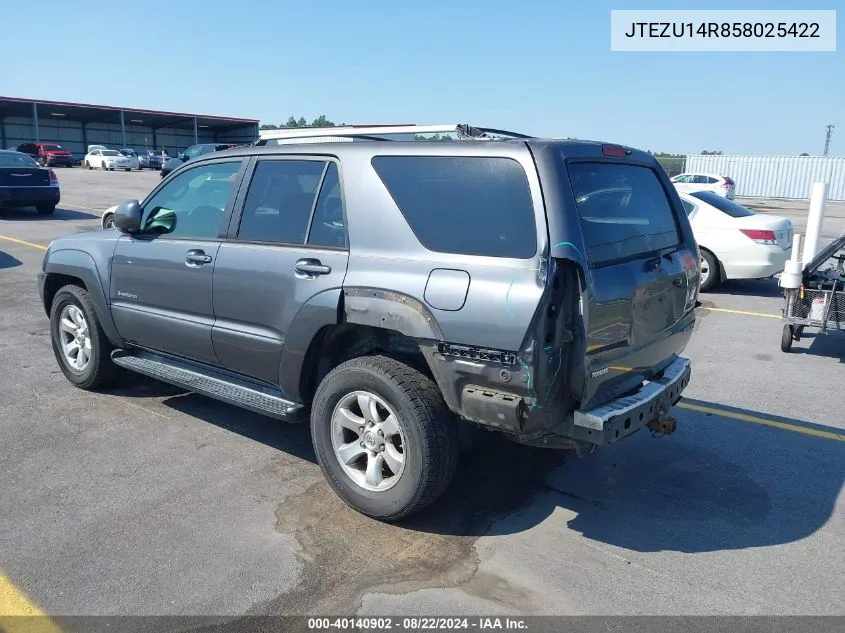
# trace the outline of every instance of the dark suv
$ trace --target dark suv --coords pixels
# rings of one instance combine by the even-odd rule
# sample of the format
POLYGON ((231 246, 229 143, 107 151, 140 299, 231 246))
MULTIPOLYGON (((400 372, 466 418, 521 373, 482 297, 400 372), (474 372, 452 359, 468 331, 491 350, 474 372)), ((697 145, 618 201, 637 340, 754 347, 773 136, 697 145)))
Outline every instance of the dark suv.
POLYGON ((646 427, 665 434, 675 430, 669 412, 690 379, 690 362, 680 356, 693 332, 699 282, 699 252, 678 194, 657 161, 646 152, 596 142, 531 139, 486 141, 329 143, 236 148, 191 160, 158 185, 144 201, 124 201, 117 210, 114 228, 56 238, 45 254, 39 284, 57 361, 67 380, 85 390, 105 387, 122 367, 285 421, 309 420, 315 452, 329 483, 349 505, 370 516, 392 521, 421 509, 441 494, 454 474, 458 452, 457 425, 469 421, 522 443, 588 452, 646 427))
POLYGON ((213 152, 234 148, 237 145, 229 143, 208 143, 194 145, 185 150, 181 155, 169 159, 162 164, 160 172, 162 180, 173 171, 184 163, 188 161, 213 152))

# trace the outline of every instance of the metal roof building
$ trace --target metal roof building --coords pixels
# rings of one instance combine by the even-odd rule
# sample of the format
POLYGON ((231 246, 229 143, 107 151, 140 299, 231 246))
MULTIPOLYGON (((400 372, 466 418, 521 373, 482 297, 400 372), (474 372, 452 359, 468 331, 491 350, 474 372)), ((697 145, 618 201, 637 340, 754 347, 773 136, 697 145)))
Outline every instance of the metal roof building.
POLYGON ((258 138, 258 120, 216 116, 32 99, 0 96, 0 149, 13 149, 24 143, 43 142, 57 143, 80 158, 86 153, 88 144, 99 144, 117 148, 125 147, 146 148, 157 151, 165 148, 171 156, 196 143, 210 142, 249 143, 258 138))

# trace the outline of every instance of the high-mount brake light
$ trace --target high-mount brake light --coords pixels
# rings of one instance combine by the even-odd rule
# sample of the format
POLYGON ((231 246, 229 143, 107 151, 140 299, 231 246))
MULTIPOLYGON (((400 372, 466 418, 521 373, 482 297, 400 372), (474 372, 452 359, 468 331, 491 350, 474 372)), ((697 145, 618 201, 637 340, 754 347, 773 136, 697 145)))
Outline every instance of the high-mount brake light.
POLYGON ((602 145, 602 154, 606 156, 620 157, 624 157, 630 154, 631 150, 615 145, 602 145))

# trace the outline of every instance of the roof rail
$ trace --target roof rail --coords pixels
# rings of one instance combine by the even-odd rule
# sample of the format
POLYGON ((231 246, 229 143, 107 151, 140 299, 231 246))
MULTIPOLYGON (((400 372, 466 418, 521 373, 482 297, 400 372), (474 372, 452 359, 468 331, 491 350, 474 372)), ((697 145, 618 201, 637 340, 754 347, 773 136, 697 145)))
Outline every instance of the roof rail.
POLYGON ((356 125, 324 127, 285 128, 260 130, 259 140, 265 141, 272 139, 292 139, 315 139, 329 137, 335 137, 338 141, 342 137, 349 137, 367 140, 391 140, 374 135, 394 136, 411 134, 418 135, 445 134, 454 134, 458 140, 492 140, 498 138, 518 138, 525 139, 534 137, 524 134, 488 128, 477 127, 466 124, 420 125, 410 124, 400 124, 398 125, 356 125))

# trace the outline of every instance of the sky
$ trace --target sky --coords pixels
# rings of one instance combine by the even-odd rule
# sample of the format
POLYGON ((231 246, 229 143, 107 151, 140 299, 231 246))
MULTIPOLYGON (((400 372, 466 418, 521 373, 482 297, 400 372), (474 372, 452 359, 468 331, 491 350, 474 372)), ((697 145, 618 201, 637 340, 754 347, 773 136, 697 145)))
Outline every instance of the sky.
MULTIPOLYGON (((4 2, 0 43, 0 95, 261 119, 262 123, 282 123, 291 115, 311 120, 322 114, 337 123, 467 123, 543 136, 566 136, 616 142, 654 151, 695 154, 704 149, 746 154, 822 154, 826 124, 836 124, 829 153, 845 157, 845 49, 839 36, 836 52, 795 53, 779 52, 611 52, 610 47, 610 9, 704 9, 693 1, 469 0, 385 1, 185 0, 162 2, 72 1, 4 2)), ((712 0, 707 9, 840 9, 837 22, 841 25, 845 7, 840 0, 728 2, 712 0)))

